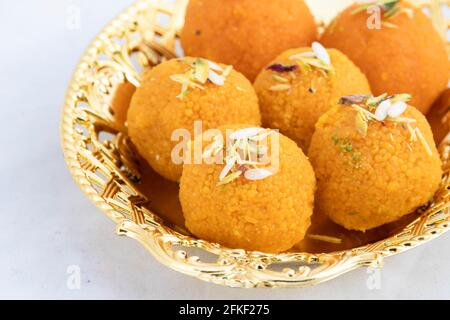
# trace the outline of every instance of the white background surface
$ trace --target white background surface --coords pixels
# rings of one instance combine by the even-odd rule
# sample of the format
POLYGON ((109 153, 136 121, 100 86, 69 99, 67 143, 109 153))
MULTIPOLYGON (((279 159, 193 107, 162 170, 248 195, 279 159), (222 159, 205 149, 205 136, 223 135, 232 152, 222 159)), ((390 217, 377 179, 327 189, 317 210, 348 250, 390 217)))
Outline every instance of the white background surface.
POLYGON ((450 298, 450 234, 407 253, 387 259, 381 274, 381 290, 369 290, 367 286, 368 274, 366 270, 358 270, 330 282, 309 289, 257 290, 232 289, 208 284, 172 271, 156 262, 137 242, 115 236, 115 225, 92 205, 76 186, 66 168, 59 144, 59 119, 66 86, 82 52, 99 30, 113 17, 129 4, 132 0, 30 0, 12 1, 0 0, 0 101, 2 116, 0 143, 0 215, 2 227, 0 234, 0 298, 121 299, 293 299, 370 298, 374 299, 421 298, 450 298), (66 285, 67 277, 66 271, 69 265, 78 265, 82 270, 81 290, 69 290, 66 285), (71 31, 66 27, 67 9, 71 5, 77 5, 81 10, 81 29, 71 31))

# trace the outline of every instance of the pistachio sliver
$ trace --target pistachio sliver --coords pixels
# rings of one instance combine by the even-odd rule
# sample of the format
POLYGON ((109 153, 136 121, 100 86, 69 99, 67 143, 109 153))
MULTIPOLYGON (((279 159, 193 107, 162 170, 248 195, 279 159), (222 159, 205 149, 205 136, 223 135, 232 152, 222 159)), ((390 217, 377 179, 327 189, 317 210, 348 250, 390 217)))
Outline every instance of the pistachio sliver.
POLYGON ((203 84, 207 81, 209 76, 210 70, 209 64, 205 62, 201 59, 197 59, 194 63, 194 69, 193 73, 194 79, 203 84))
POLYGON ((316 240, 331 243, 336 244, 340 244, 342 243, 342 239, 334 237, 322 235, 309 234, 307 237, 313 240, 316 240))
POLYGON ((219 186, 228 184, 239 178, 242 175, 242 171, 237 171, 233 173, 224 178, 224 179, 217 184, 219 186))
POLYGON ((285 91, 291 89, 291 85, 287 84, 277 84, 279 85, 274 85, 269 88, 270 91, 285 91))
POLYGON ((358 111, 356 116, 355 121, 356 130, 364 137, 367 135, 368 127, 368 120, 364 114, 360 111, 358 111))

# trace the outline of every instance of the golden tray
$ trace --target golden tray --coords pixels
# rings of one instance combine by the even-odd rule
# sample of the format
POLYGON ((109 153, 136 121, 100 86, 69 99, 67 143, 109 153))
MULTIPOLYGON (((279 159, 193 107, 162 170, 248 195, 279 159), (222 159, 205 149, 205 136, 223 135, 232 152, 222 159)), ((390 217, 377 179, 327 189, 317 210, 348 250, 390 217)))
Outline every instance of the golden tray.
MULTIPOLYGON (((184 222, 178 198, 178 186, 161 178, 149 169, 134 151, 121 123, 124 114, 119 112, 126 107, 135 86, 139 86, 141 70, 181 54, 178 34, 183 25, 185 8, 189 0, 140 0, 112 21, 96 38, 83 56, 69 85, 63 110, 61 127, 62 145, 67 163, 77 183, 90 199, 117 224, 117 233, 137 240, 160 262, 175 270, 209 282, 235 287, 304 287, 321 283, 360 267, 380 267, 384 258, 408 250, 425 243, 448 231, 450 224, 450 179, 450 135, 439 147, 445 173, 442 179, 442 184, 431 205, 397 222, 365 233, 346 231, 322 217, 315 217, 311 229, 317 234, 325 234, 342 238, 343 244, 330 244, 309 239, 302 242, 289 252, 278 254, 270 254, 231 249, 191 237, 183 227, 184 222)), ((322 1, 309 1, 317 18, 325 24, 341 8, 345 7, 350 1, 322 1)), ((427 6, 435 24, 445 37, 447 30, 447 23, 441 11, 441 4, 448 5, 450 1, 435 0, 431 1, 413 1, 420 5, 427 6)))

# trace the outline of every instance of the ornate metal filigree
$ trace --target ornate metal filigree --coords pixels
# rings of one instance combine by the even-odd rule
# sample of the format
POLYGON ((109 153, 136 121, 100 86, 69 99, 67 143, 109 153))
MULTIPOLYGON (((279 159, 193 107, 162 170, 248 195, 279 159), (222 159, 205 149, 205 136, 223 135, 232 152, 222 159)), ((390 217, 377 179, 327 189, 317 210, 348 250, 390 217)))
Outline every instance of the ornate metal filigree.
MULTIPOLYGON (((187 1, 141 0, 116 19, 97 37, 82 59, 69 86, 63 111, 61 128, 62 132, 62 143, 66 160, 75 180, 92 201, 117 223, 117 233, 137 240, 144 246, 162 263, 173 269, 209 282, 236 287, 302 287, 316 284, 336 277, 357 268, 371 266, 376 267, 381 266, 383 258, 410 249, 426 242, 449 230, 450 216, 449 205, 450 137, 443 142, 440 147, 445 172, 440 189, 430 207, 418 218, 394 236, 372 244, 350 250, 326 254, 293 253, 271 254, 228 249, 219 245, 196 239, 173 230, 164 224, 162 220, 145 206, 149 199, 138 191, 135 183, 141 178, 133 147, 115 120, 111 108, 111 101, 118 86, 127 82, 139 87, 141 70, 178 55, 178 32, 183 24, 184 11, 187 1), (194 248, 200 252, 199 256, 191 253, 194 248)), ((434 8, 438 5, 438 1, 433 0, 434 8)))

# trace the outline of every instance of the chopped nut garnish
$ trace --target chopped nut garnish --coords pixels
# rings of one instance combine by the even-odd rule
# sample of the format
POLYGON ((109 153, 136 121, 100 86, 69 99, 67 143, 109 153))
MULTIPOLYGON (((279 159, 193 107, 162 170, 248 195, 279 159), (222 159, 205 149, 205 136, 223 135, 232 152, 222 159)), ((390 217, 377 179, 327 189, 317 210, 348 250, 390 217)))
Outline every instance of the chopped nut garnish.
MULTIPOLYGON (((377 97, 374 96, 370 96, 367 100, 366 105, 370 106, 371 107, 377 107, 382 101, 386 99, 387 95, 388 94, 384 94, 377 97)), ((364 102, 365 101, 361 101, 360 103, 364 102)))
POLYGON ((305 52, 297 54, 290 56, 290 59, 296 62, 300 67, 303 71, 307 72, 315 68, 326 73, 323 74, 326 76, 328 72, 334 72, 334 69, 332 65, 330 57, 327 50, 318 42, 314 42, 312 45, 312 52, 305 52))
POLYGON ((351 142, 348 138, 339 138, 335 133, 332 137, 333 144, 337 146, 342 153, 350 155, 349 159, 348 164, 357 169, 361 167, 360 159, 361 161, 361 153, 354 148, 351 142))
POLYGON ((285 91, 291 89, 291 85, 287 84, 276 84, 278 85, 274 85, 269 88, 270 91, 285 91))
POLYGON ((203 158, 210 158, 225 150, 227 154, 225 158, 225 165, 219 176, 219 181, 218 185, 224 185, 234 181, 243 175, 248 180, 263 180, 275 174, 263 166, 268 165, 259 160, 266 158, 268 151, 267 146, 259 144, 269 136, 275 132, 271 130, 259 128, 246 128, 235 131, 230 135, 228 145, 225 144, 221 135, 215 136, 211 145, 207 147, 203 154, 203 158))
POLYGON ((313 240, 316 240, 331 243, 336 244, 340 244, 343 242, 342 239, 334 237, 322 235, 309 234, 307 237, 313 240))
POLYGON ((267 70, 270 70, 281 73, 294 71, 298 69, 298 65, 289 65, 277 64, 273 64, 268 67, 267 66, 267 70))
MULTIPOLYGON (((413 128, 411 125, 417 123, 417 120, 412 118, 402 117, 403 113, 407 110, 408 106, 407 102, 412 98, 410 94, 401 94, 390 96, 384 94, 378 97, 363 95, 356 95, 343 97, 338 101, 342 105, 348 105, 355 109, 357 112, 355 120, 355 128, 364 138, 367 134, 368 126, 370 121, 377 121, 382 123, 389 122, 405 125, 410 134, 410 143, 414 143, 418 140, 422 143, 427 152, 431 157, 432 153, 432 150, 418 127, 413 128), (374 110, 374 112, 368 111, 370 110, 374 110)), ((390 136, 391 140, 395 139, 392 134, 390 136)))
POLYGON ((410 124, 407 124, 407 129, 409 130, 410 136, 410 142, 411 144, 417 141, 417 137, 415 129, 414 130, 410 124))
POLYGON ((355 119, 355 125, 358 132, 364 137, 367 135, 368 127, 368 120, 366 116, 363 112, 359 111, 355 119))
POLYGON ((329 66, 331 65, 331 59, 326 49, 318 42, 313 42, 311 47, 315 55, 320 61, 329 66))
POLYGON ((403 118, 401 116, 406 110, 408 105, 405 103, 411 99, 411 95, 403 94, 388 97, 386 93, 378 97, 363 95, 358 95, 342 97, 339 101, 340 104, 346 105, 350 105, 360 113, 363 113, 367 118, 367 120, 374 120, 382 122, 386 120, 396 122, 415 122, 415 119, 403 118), (376 110, 373 114, 370 110, 376 110))
MULTIPOLYGON (((289 59, 295 61, 297 65, 284 65, 280 63, 271 64, 267 69, 280 73, 289 72, 291 79, 296 79, 296 75, 293 71, 297 70, 300 67, 305 73, 315 69, 322 73, 326 77, 330 73, 334 72, 334 69, 331 63, 331 59, 326 49, 318 42, 314 42, 312 45, 312 52, 304 52, 290 56, 289 59)), ((271 77, 279 83, 269 87, 269 91, 288 91, 292 87, 289 83, 289 79, 275 74, 271 77)), ((311 93, 315 93, 316 89, 311 86, 308 91, 311 93)))
POLYGON ((222 76, 226 78, 227 77, 229 76, 233 69, 233 66, 229 65, 224 69, 223 73, 222 71, 222 76))
POLYGON ((245 171, 245 178, 248 180, 262 180, 274 174, 270 171, 262 168, 260 169, 250 169, 245 171))
POLYGON ((230 183, 237 179, 242 175, 242 171, 236 171, 225 177, 217 184, 218 186, 223 185, 229 184, 230 183))
POLYGON ((290 81, 288 79, 277 75, 273 75, 273 77, 272 75, 273 79, 279 82, 286 83, 290 81))
POLYGON ((368 95, 353 95, 351 96, 345 96, 340 98, 339 103, 340 104, 347 105, 360 104, 365 102, 368 101, 369 97, 368 95))
POLYGON ((219 86, 223 86, 225 82, 226 78, 232 70, 232 66, 227 66, 224 70, 222 67, 211 61, 199 58, 196 58, 193 62, 186 60, 180 60, 186 63, 189 67, 187 71, 183 74, 178 74, 170 76, 170 79, 181 84, 182 86, 181 93, 176 97, 179 99, 183 99, 187 94, 188 88, 196 88, 202 90, 206 89, 204 85, 209 81, 214 84, 219 86))
POLYGON ((432 156, 432 151, 429 145, 419 128, 416 128, 415 131, 420 142, 421 142, 429 156, 432 156))

